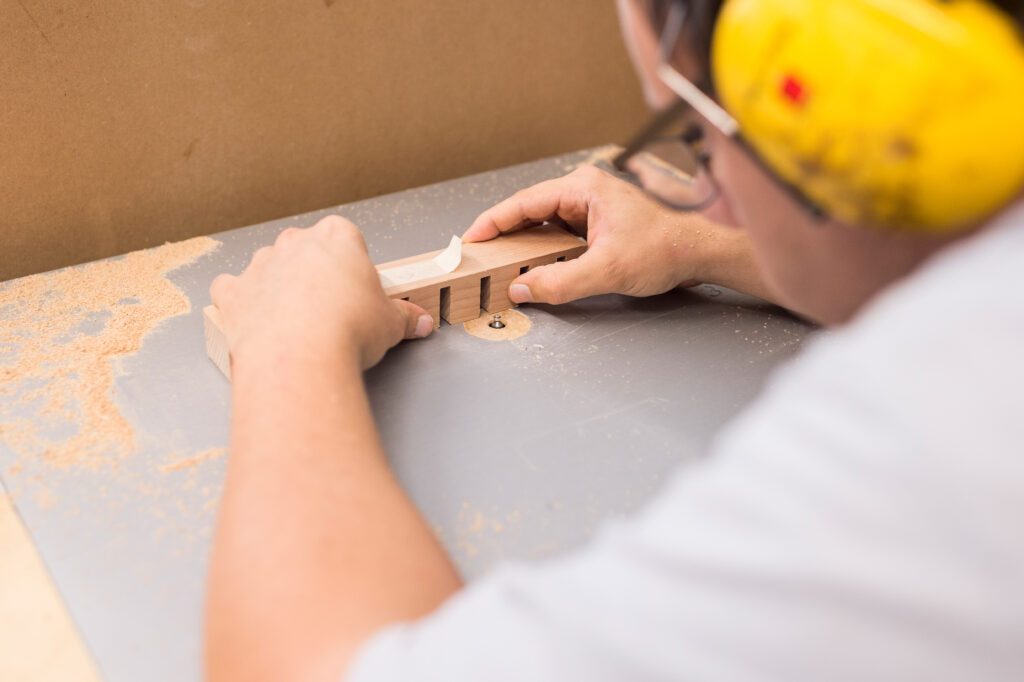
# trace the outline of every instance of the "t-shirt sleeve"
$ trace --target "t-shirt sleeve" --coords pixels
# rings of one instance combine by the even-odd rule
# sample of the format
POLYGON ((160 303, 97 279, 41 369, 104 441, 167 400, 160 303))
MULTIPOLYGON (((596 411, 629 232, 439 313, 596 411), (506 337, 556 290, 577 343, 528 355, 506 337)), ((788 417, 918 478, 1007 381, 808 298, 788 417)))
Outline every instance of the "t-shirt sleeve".
MULTIPOLYGON (((895 680, 1012 679, 1021 673, 1021 646, 1020 605, 1020 543, 1011 543, 1017 554, 999 554, 1007 546, 988 535, 991 520, 969 503, 977 495, 997 495, 1003 513, 1024 513, 1009 481, 1002 489, 983 475, 962 476, 967 468, 955 449, 944 450, 942 431, 958 432, 957 419, 973 419, 968 405, 936 405, 950 422, 930 429, 926 437, 910 428, 908 396, 919 395, 929 366, 917 365, 911 345, 902 359, 898 344, 884 349, 892 365, 872 366, 877 353, 854 342, 827 339, 782 378, 719 439, 710 457, 679 472, 638 516, 606 525, 591 544, 566 557, 541 563, 507 565, 470 585, 427 619, 384 629, 366 643, 349 670, 348 682, 495 680, 542 682, 632 680, 895 680), (902 387, 882 395, 876 390, 885 370, 887 384, 902 387)), ((1020 463, 1003 474, 1020 478, 1020 463)))

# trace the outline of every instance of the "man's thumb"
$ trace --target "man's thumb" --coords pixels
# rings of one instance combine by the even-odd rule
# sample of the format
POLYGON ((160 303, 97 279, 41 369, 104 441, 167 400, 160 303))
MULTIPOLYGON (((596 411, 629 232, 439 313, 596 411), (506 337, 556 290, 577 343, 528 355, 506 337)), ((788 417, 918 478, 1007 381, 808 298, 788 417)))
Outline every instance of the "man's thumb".
POLYGON ((590 296, 611 292, 610 284, 603 275, 603 268, 598 265, 598 260, 586 257, 590 254, 586 253, 574 260, 536 267, 515 279, 509 287, 509 297, 514 303, 537 302, 556 304, 565 303, 590 296))
POLYGON ((421 338, 426 336, 433 330, 433 319, 422 307, 404 300, 393 300, 392 302, 403 316, 405 322, 404 339, 421 338))

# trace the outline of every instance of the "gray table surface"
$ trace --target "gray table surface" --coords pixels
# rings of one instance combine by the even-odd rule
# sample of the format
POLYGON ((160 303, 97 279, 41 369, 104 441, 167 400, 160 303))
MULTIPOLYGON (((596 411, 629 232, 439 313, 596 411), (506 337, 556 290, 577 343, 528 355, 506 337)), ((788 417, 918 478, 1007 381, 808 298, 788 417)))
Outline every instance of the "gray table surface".
MULTIPOLYGON (((773 369, 793 354, 812 328, 773 306, 710 285, 645 299, 601 296, 562 306, 523 306, 533 328, 525 337, 505 342, 484 341, 447 324, 426 340, 400 345, 367 375, 368 390, 388 454, 398 476, 470 580, 505 560, 541 560, 579 547, 604 519, 631 512, 652 495, 676 466, 701 456, 715 432, 755 396, 773 369)), ((223 457, 183 471, 158 472, 169 452, 227 445, 229 385, 204 355, 201 308, 209 302, 208 284, 219 271, 241 272, 252 253, 288 225, 309 226, 327 213, 338 212, 360 225, 376 263, 443 247, 452 233, 461 233, 481 211, 520 188, 567 172, 589 156, 579 152, 219 234, 221 248, 168 275, 191 299, 192 313, 169 319, 147 337, 142 350, 125 360, 115 386, 117 403, 136 430, 141 448, 116 471, 47 471, 28 477, 10 474, 14 451, 0 442, 0 472, 104 678, 112 682, 200 680, 201 613, 207 556, 225 464, 223 457)))

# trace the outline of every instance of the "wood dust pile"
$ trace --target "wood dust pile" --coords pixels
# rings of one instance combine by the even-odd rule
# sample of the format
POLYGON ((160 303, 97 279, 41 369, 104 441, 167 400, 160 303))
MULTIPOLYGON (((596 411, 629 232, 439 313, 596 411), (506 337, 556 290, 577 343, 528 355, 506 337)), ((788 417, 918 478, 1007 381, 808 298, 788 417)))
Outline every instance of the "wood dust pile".
POLYGON ((189 298, 163 275, 215 249, 220 243, 206 236, 129 254, 118 259, 26 277, 0 285, 0 438, 22 459, 40 459, 54 468, 67 469, 77 467, 92 469, 113 464, 136 449, 135 432, 115 404, 115 360, 139 351, 145 336, 166 319, 190 312, 189 298))
POLYGON ((612 160, 622 152, 624 148, 613 144, 609 144, 594 149, 583 161, 570 166, 565 170, 574 170, 586 166, 593 166, 606 165, 610 168, 612 164, 612 160))

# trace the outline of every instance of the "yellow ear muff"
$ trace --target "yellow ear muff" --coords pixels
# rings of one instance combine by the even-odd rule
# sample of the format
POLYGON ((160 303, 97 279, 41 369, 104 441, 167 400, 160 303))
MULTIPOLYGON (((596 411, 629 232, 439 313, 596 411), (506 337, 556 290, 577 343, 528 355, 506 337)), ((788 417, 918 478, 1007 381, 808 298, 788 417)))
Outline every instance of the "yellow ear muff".
POLYGON ((970 225, 998 210, 1024 189, 1024 45, 1011 19, 982 0, 726 0, 717 21, 712 46, 712 74, 721 103, 739 122, 742 135, 768 166, 837 218, 851 223, 936 233, 948 232, 970 225))

